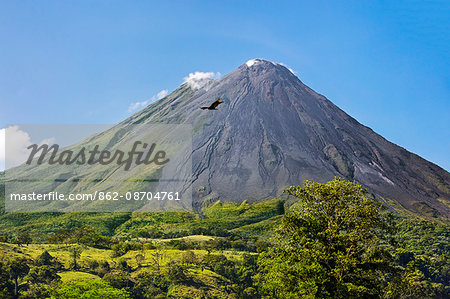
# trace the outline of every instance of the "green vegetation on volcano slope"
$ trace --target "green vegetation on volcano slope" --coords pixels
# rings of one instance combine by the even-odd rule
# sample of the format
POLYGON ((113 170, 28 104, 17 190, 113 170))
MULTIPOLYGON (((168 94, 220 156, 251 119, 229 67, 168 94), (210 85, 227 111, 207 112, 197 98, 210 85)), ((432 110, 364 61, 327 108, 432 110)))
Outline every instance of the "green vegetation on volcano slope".
MULTIPOLYGON (((282 200, 278 199, 274 199, 268 201, 249 203, 245 201, 240 204, 234 203, 223 203, 219 201, 203 209, 203 216, 192 213, 133 213, 130 219, 116 229, 117 235, 127 235, 132 237, 155 238, 173 238, 191 235, 229 236, 233 230, 236 232, 238 228, 264 221, 280 215, 284 214, 284 205, 282 200)), ((253 237, 257 237, 256 233, 253 237)))
POLYGON ((18 235, 25 232, 30 235, 34 242, 45 242, 50 235, 61 230, 70 230, 77 227, 84 226, 92 227, 97 234, 111 237, 126 238, 166 239, 183 237, 193 235, 202 235, 226 237, 239 234, 241 228, 244 235, 250 238, 263 239, 267 240, 270 236, 270 232, 277 219, 284 213, 284 200, 276 199, 252 203, 245 201, 241 203, 224 203, 219 201, 203 208, 203 215, 187 212, 167 212, 145 213, 141 212, 127 213, 4 213, 4 188, 0 185, 0 234, 8 235, 8 239, 13 239, 18 235), (252 225, 255 225, 255 233, 252 234, 252 225))
MULTIPOLYGON (((280 247, 273 238, 268 242, 274 231, 284 221, 289 223, 293 212, 299 208, 299 203, 287 207, 282 200, 275 199, 256 203, 244 202, 240 204, 217 202, 205 207, 202 215, 191 213, 44 213, 0 213, 0 290, 13 297, 14 289, 13 269, 18 269, 18 291, 21 297, 36 298, 54 297, 69 298, 68 294, 75 294, 79 288, 88 292, 114 292, 117 298, 165 298, 169 296, 176 298, 259 298, 270 295, 271 290, 261 287, 263 268, 256 263, 260 254, 280 247), (46 251, 54 258, 49 260, 41 257, 46 251), (38 276, 49 277, 45 283, 39 282, 38 276)), ((445 221, 435 222, 420 219, 395 217, 396 232, 385 236, 396 241, 387 247, 382 244, 384 255, 378 257, 377 263, 386 262, 388 266, 399 270, 395 281, 385 276, 386 297, 392 297, 403 292, 409 292, 412 297, 444 297, 449 295, 449 226, 445 221)), ((277 284, 284 281, 269 281, 272 288, 278 288, 277 284)), ((259 265, 267 265, 267 259, 259 265)))

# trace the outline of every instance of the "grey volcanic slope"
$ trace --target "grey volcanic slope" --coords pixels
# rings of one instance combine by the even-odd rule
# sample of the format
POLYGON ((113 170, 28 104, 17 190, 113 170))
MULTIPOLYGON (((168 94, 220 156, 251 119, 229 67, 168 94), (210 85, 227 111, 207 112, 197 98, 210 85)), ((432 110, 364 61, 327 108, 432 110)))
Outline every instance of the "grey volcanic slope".
MULTIPOLYGON (((300 185, 305 180, 325 182, 337 176, 360 183, 376 196, 386 201, 391 208, 400 212, 408 211, 429 216, 439 216, 447 218, 450 214, 450 173, 388 141, 367 127, 363 126, 332 103, 306 86, 284 66, 264 60, 252 60, 220 79, 198 82, 194 85, 186 83, 164 98, 152 104, 109 129, 98 133, 73 146, 75 148, 97 144, 109 144, 114 140, 122 140, 122 132, 128 132, 136 138, 144 137, 130 125, 145 123, 157 123, 190 124, 193 130, 192 150, 184 151, 179 161, 187 161, 181 167, 190 168, 188 156, 192 157, 192 187, 194 208, 198 210, 202 202, 220 199, 228 201, 259 200, 280 195, 285 188, 294 185, 300 185), (224 102, 215 110, 200 110, 201 106, 208 106, 220 96, 224 102)), ((27 178, 36 174, 52 179, 67 178, 68 167, 56 168, 43 164, 33 168, 21 166, 8 171, 11 178, 27 178)), ((118 165, 78 167, 69 173, 76 178, 107 178, 116 174, 132 176, 133 171, 117 173, 118 165)), ((105 181, 79 187, 68 182, 57 185, 53 191, 69 192, 89 188, 101 191, 111 190, 113 182, 105 181)), ((150 167, 139 169, 139 176, 149 176, 157 170, 150 167)), ((135 191, 148 185, 129 186, 135 191)))
POLYGON ((196 202, 218 199, 230 201, 257 200, 280 195, 286 187, 300 184, 305 180, 328 181, 336 175, 360 183, 375 195, 382 198, 395 210, 405 209, 415 213, 449 217, 450 175, 447 171, 388 141, 348 115, 323 96, 313 91, 282 65, 258 59, 244 65, 218 80, 206 82, 204 87, 195 89, 185 84, 163 99, 150 105, 117 125, 122 126, 134 123, 156 122, 171 123, 189 123, 193 125, 193 151, 192 156, 193 178, 193 197, 196 202), (219 106, 217 111, 199 110, 200 106, 208 106, 220 96, 225 102, 219 106))

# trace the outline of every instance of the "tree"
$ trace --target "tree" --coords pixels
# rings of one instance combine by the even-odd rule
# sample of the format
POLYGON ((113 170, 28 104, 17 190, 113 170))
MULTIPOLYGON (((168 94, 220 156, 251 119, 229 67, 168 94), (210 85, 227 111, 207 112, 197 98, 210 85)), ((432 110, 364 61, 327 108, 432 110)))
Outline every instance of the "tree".
POLYGON ((127 288, 133 287, 133 283, 130 278, 130 274, 125 271, 119 270, 114 270, 104 275, 102 279, 106 281, 113 287, 118 289, 127 288))
POLYGON ((197 264, 198 262, 198 261, 197 257, 193 251, 187 250, 189 251, 184 252, 182 256, 182 263, 185 265, 193 264, 197 264))
POLYGON ((111 268, 108 262, 106 261, 102 261, 98 262, 94 261, 91 261, 89 266, 91 270, 95 270, 94 273, 101 277, 102 277, 108 273, 109 271, 110 273, 111 268))
MULTIPOLYGON (((141 272, 133 278, 135 282, 132 290, 133 298, 157 298, 167 292, 171 282, 167 276, 163 275, 152 275, 147 272, 141 272)), ((161 297, 166 299, 166 296, 161 297)))
POLYGON ((136 254, 135 257, 136 262, 139 268, 145 261, 145 258, 143 254, 136 254))
POLYGON ((48 265, 52 265, 53 260, 54 260, 53 256, 50 255, 46 249, 41 255, 39 255, 35 261, 35 264, 38 266, 48 265))
POLYGON ((257 256, 246 253, 245 252, 242 256, 242 262, 239 269, 237 273, 239 277, 239 285, 242 287, 252 287, 253 283, 252 276, 256 275, 257 269, 257 256))
POLYGON ((83 251, 83 249, 81 246, 75 245, 69 249, 72 260, 70 267, 71 268, 75 270, 78 268, 77 259, 79 259, 80 258, 83 251))
POLYGON ((93 227, 87 226, 78 226, 71 229, 62 229, 47 238, 47 242, 52 243, 61 244, 63 243, 68 244, 75 243, 92 247, 103 249, 109 249, 114 242, 110 237, 103 236, 97 233, 93 227))
POLYGON ((8 240, 8 234, 4 233, 0 233, 0 242, 2 242, 6 243, 8 240))
POLYGON ((97 233, 96 232, 93 227, 87 226, 79 226, 74 229, 72 233, 72 240, 77 243, 92 247, 103 249, 109 249, 111 245, 112 241, 110 237, 103 236, 97 233))
POLYGON ((52 266, 57 270, 59 270, 63 268, 62 264, 58 261, 51 255, 49 254, 47 250, 45 250, 42 254, 37 257, 34 263, 37 266, 52 266))
POLYGON ((13 295, 14 285, 11 281, 10 276, 9 266, 2 261, 0 261, 0 298, 11 298, 13 295))
POLYGON ((36 283, 38 284, 30 284, 28 285, 26 290, 21 292, 19 299, 20 298, 50 298, 53 287, 57 285, 55 283, 54 286, 53 286, 46 284, 40 283, 36 283))
POLYGON ((132 270, 131 266, 129 265, 128 264, 126 260, 124 259, 120 259, 117 263, 117 269, 127 272, 131 272, 132 270))
POLYGON ((25 279, 34 284, 38 284, 40 283, 45 284, 49 284, 54 280, 59 280, 60 278, 61 277, 57 274, 57 270, 54 266, 46 265, 41 265, 43 266, 38 266, 34 267, 31 269, 25 279))
POLYGON ((233 261, 227 259, 225 255, 222 254, 218 255, 214 255, 208 254, 204 255, 201 263, 202 268, 208 268, 216 273, 225 277, 231 280, 236 280, 237 278, 236 272, 235 265, 233 261))
POLYGON ((21 232, 23 233, 19 233, 14 239, 14 243, 20 246, 24 244, 26 244, 28 246, 32 241, 32 239, 28 232, 21 232))
POLYGON ((7 265, 7 267, 10 277, 14 282, 14 295, 17 296, 18 292, 18 279, 24 277, 28 273, 30 269, 25 258, 18 258, 11 260, 7 265))
POLYGON ((389 214, 383 213, 381 204, 375 199, 368 197, 366 192, 360 185, 336 178, 325 184, 308 181, 302 186, 292 187, 284 191, 300 200, 284 217, 280 226, 276 231, 275 244, 265 253, 261 254, 258 262, 260 274, 256 277, 261 291, 275 297, 291 298, 304 297, 329 298, 360 297, 373 297, 380 296, 381 290, 387 286, 383 278, 388 274, 393 272, 392 257, 385 248, 390 245, 384 239, 389 235, 391 224, 389 214), (384 247, 379 245, 384 242, 384 247))
POLYGON ((153 265, 155 265, 157 269, 157 271, 160 271, 160 265, 164 254, 162 250, 156 249, 155 251, 151 253, 151 258, 153 262, 153 265))
POLYGON ((168 277, 169 277, 171 281, 178 282, 186 281, 187 279, 187 274, 186 276, 187 269, 182 265, 174 262, 170 262, 168 266, 168 277))
POLYGON ((72 239, 71 240, 72 231, 66 229, 62 229, 60 230, 49 237, 47 238, 47 242, 56 244, 60 244, 64 243, 68 244, 71 243, 72 239))

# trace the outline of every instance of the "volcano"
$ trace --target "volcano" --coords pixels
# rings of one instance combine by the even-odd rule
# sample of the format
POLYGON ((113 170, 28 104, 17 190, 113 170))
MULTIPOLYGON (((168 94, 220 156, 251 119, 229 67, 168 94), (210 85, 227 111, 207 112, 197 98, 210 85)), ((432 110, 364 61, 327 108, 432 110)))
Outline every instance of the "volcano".
POLYGON ((326 98, 305 85, 287 68, 280 64, 255 58, 218 80, 207 80, 194 86, 186 83, 169 95, 132 116, 118 125, 147 122, 188 123, 193 125, 192 158, 193 177, 192 186, 194 202, 221 200, 230 201, 257 200, 279 196, 286 187, 301 184, 304 180, 327 181, 336 176, 360 183, 370 192, 383 200, 394 210, 404 209, 419 214, 448 217, 450 210, 448 206, 450 198, 450 174, 438 166, 388 141, 344 112, 326 98), (197 108, 207 106, 216 98, 222 98, 223 104, 215 111, 204 111, 197 108))
POLYGON ((301 185, 304 180, 326 182, 338 176, 361 184, 372 194, 382 200, 393 210, 430 216, 447 218, 450 214, 450 174, 438 166, 385 139, 344 112, 326 98, 305 85, 287 68, 280 64, 260 59, 254 59, 242 65, 232 72, 217 80, 207 79, 191 84, 187 82, 159 101, 155 102, 116 125, 115 130, 125 129, 131 125, 148 123, 185 124, 192 126, 192 152, 188 154, 192 160, 192 197, 194 206, 200 207, 202 202, 257 200, 280 196, 283 190, 292 185, 301 185), (223 103, 214 111, 198 109, 208 106, 219 97, 223 103))

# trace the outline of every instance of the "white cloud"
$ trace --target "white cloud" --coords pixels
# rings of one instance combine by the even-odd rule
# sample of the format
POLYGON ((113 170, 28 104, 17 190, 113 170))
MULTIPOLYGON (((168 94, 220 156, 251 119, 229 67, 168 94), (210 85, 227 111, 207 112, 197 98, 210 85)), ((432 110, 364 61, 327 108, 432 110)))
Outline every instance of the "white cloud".
MULTIPOLYGON (((257 65, 264 62, 264 60, 263 59, 255 58, 257 59, 252 59, 248 61, 245 63, 249 68, 255 65, 257 65)), ((268 61, 265 62, 272 63, 274 65, 281 65, 287 68, 292 74, 296 75, 296 73, 293 69, 288 67, 287 65, 283 63, 279 63, 268 61)))
POLYGON ((3 128, 4 129, 0 129, 0 171, 3 171, 5 168, 5 129, 3 128))
POLYGON ((287 68, 292 74, 296 75, 296 73, 293 69, 289 67, 285 64, 283 63, 278 63, 281 65, 287 68))
POLYGON ((246 64, 249 68, 250 67, 254 65, 256 65, 262 61, 259 59, 252 59, 248 61, 247 60, 246 64))
MULTIPOLYGON (((27 147, 32 144, 30 136, 28 133, 20 129, 16 124, 15 126, 10 126, 6 128, 0 129, 0 170, 17 166, 25 162, 28 158, 30 151, 27 147), (6 141, 6 135, 7 137, 7 144, 6 141)), ((55 140, 54 138, 48 138, 41 141, 38 145, 47 144, 53 144, 55 140)))
POLYGON ((130 104, 128 108, 128 112, 130 112, 130 113, 134 111, 144 107, 153 102, 161 99, 168 95, 168 90, 166 89, 164 90, 162 90, 155 95, 151 98, 147 100, 130 104))
POLYGON ((165 90, 161 90, 156 96, 157 100, 161 99, 168 95, 168 91, 166 88, 165 90))
POLYGON ((16 166, 26 161, 28 156, 28 152, 27 148, 31 143, 29 134, 21 130, 20 130, 18 126, 10 126, 2 130, 4 138, 4 144, 3 146, 5 150, 2 158, 3 162, 4 169, 16 166), (6 141, 6 135, 8 140, 6 141))
POLYGON ((139 109, 139 108, 144 107, 148 104, 149 101, 147 100, 148 101, 137 102, 130 104, 128 108, 128 112, 132 112, 139 109))
POLYGON ((270 63, 274 65, 277 65, 278 63, 258 58, 257 58, 249 60, 245 63, 248 67, 252 67, 253 65, 257 65, 263 63, 270 63))
POLYGON ((220 78, 221 75, 218 71, 217 73, 211 72, 200 72, 196 71, 198 72, 191 73, 186 77, 184 77, 184 82, 182 83, 186 83, 193 89, 197 89, 205 87, 212 80, 220 78))

